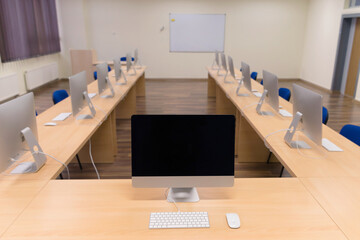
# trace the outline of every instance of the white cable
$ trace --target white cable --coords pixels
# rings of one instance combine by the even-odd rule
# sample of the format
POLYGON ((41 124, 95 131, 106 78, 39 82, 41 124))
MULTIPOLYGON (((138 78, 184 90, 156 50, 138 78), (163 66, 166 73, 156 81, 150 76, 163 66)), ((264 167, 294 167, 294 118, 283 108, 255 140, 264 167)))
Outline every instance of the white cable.
POLYGON ((93 159, 91 151, 91 139, 89 139, 89 155, 93 166, 97 175, 97 178, 100 179, 101 179, 96 166, 93 159))
POLYGON ((52 156, 46 153, 38 151, 33 151, 35 152, 31 154, 39 153, 49 157, 53 159, 61 164, 66 168, 68 175, 68 179, 70 179, 70 174, 68 166, 66 164, 52 156))
POLYGON ((253 103, 246 105, 243 107, 242 106, 240 110, 239 110, 242 116, 244 116, 244 110, 250 107, 259 104, 256 102, 254 103, 253 103))
POLYGON ((292 130, 289 128, 287 129, 281 129, 271 133, 265 136, 264 141, 265 146, 271 151, 269 145, 267 143, 267 138, 271 136, 280 132, 285 131, 292 130))
POLYGON ((170 195, 168 197, 168 192, 170 188, 167 188, 164 193, 165 197, 165 199, 169 198, 174 204, 178 211, 178 213, 180 213, 180 209, 174 200, 170 195))

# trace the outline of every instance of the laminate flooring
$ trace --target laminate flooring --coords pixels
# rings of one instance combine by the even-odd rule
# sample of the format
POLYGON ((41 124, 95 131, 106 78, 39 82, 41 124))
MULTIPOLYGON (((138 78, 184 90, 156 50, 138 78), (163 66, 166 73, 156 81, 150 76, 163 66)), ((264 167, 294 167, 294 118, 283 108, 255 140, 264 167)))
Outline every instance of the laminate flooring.
MULTIPOLYGON (((146 79, 146 97, 137 97, 137 114, 215 114, 215 98, 207 98, 207 79, 146 79)), ((350 123, 360 125, 360 103, 350 98, 337 93, 332 93, 313 86, 302 81, 280 81, 280 87, 286 87, 292 89, 292 83, 296 83, 304 86, 322 94, 324 101, 324 106, 328 108, 330 116, 328 126, 339 132, 343 125, 350 123)), ((130 120, 123 120, 117 119, 118 154, 114 163, 110 164, 96 164, 102 179, 131 178, 131 155, 130 120)), ((274 163, 269 164, 263 163, 235 163, 235 177, 278 177, 280 172, 281 167, 281 163, 274 163)), ((52 100, 52 92, 59 89, 66 89, 69 93, 69 87, 68 80, 58 80, 39 88, 34 91, 36 109, 39 114, 53 105, 52 100)), ((83 170, 81 170, 76 162, 69 164, 71 179, 89 179, 96 178, 96 174, 91 164, 83 164, 83 170)), ((66 170, 62 174, 66 178, 66 170)))

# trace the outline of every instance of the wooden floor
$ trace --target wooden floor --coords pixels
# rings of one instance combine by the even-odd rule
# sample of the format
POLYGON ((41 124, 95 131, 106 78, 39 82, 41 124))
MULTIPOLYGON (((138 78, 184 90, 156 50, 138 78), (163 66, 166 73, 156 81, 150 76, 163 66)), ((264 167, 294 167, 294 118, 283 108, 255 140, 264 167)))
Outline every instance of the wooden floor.
MULTIPOLYGON (((137 97, 137 114, 215 114, 215 98, 207 98, 207 80, 156 80, 146 80, 146 97, 137 97)), ((335 130, 339 131, 343 125, 350 123, 360 125, 360 103, 336 93, 331 93, 303 82, 296 82, 299 84, 318 92, 324 96, 324 105, 328 108, 330 115, 328 125, 335 130)), ((117 121, 118 149, 118 153, 114 164, 97 164, 101 178, 115 179, 116 178, 131 178, 131 161, 130 120, 118 120, 117 121)), ((280 172, 281 166, 278 162, 269 164, 263 163, 235 163, 235 177, 278 177, 280 172)), ((36 108, 38 113, 40 113, 53 105, 51 100, 52 92, 58 89, 66 89, 69 93, 69 85, 67 80, 59 80, 38 89, 34 90, 36 108)), ((89 164, 83 164, 83 170, 80 170, 78 165, 74 163, 69 165, 72 180, 73 179, 97 178, 93 167, 89 164)), ((292 82, 288 81, 280 82, 280 87, 287 87, 292 89, 292 82)), ((66 172, 62 173, 66 179, 66 172)))

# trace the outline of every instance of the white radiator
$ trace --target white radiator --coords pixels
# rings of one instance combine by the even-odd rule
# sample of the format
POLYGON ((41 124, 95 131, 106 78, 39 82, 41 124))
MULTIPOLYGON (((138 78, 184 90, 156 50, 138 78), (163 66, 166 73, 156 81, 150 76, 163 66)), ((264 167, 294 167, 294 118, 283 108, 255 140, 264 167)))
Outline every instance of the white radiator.
POLYGON ((27 89, 28 90, 32 90, 49 82, 58 78, 59 77, 58 68, 58 64, 57 63, 53 63, 25 71, 25 81, 27 89))
POLYGON ((19 95, 19 89, 18 82, 19 84, 18 78, 16 73, 12 73, 14 74, 11 74, 3 76, 0 77, 0 101, 3 101, 15 96, 19 95))

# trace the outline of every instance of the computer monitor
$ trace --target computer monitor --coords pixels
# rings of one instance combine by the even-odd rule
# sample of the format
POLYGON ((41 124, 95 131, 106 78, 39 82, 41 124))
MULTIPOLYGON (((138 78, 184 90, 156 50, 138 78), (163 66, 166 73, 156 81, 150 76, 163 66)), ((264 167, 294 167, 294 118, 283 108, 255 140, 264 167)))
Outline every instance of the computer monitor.
POLYGON ((220 68, 219 52, 217 51, 215 51, 215 56, 213 64, 212 69, 216 70, 220 68))
MULTIPOLYGON (((312 141, 318 145, 322 145, 322 96, 310 90, 296 84, 293 84, 293 121, 288 129, 295 129, 299 128, 303 130, 306 136, 308 136, 312 141)), ((292 141, 293 136, 296 132, 289 130, 285 136, 285 140, 288 144, 290 146, 294 148, 311 148, 308 144, 303 141, 292 141)))
POLYGON ((217 75, 220 76, 225 76, 227 74, 228 70, 226 61, 226 57, 224 53, 220 53, 221 59, 221 64, 217 72, 217 75), (225 70, 226 73, 224 74, 219 72, 223 69, 224 70, 225 70))
POLYGON ((127 83, 127 81, 126 76, 121 68, 121 63, 120 58, 117 58, 113 60, 114 64, 114 68, 116 85, 126 85, 127 83), (125 81, 121 82, 121 78, 125 79, 123 80, 125 81))
MULTIPOLYGON (((264 70, 263 71, 263 82, 264 90, 267 90, 265 99, 268 104, 276 111, 274 112, 279 112, 279 103, 278 84, 278 79, 276 75, 264 70)), ((259 108, 259 114, 264 115, 274 115, 272 112, 262 111, 259 108)))
POLYGON ((241 62, 242 73, 243 77, 244 85, 246 89, 251 92, 252 90, 251 80, 250 75, 250 66, 244 62, 241 62))
POLYGON ((30 162, 26 161, 19 164, 13 169, 11 173, 25 173, 36 172, 46 163, 46 156, 37 152, 43 152, 38 142, 38 135, 35 110, 34 97, 33 92, 29 93, 7 102, 0 105, 0 173, 11 167, 13 163, 22 159, 26 160, 25 153, 27 152, 31 152, 35 162, 31 161, 30 162))
POLYGON ((70 88, 70 92, 72 107, 73 116, 77 118, 78 119, 90 119, 94 117, 96 113, 95 109, 88 95, 87 89, 86 72, 84 71, 70 77, 69 78, 70 88), (83 109, 83 108, 87 106, 89 106, 89 107, 91 111, 91 115, 87 115, 87 114, 77 116, 83 109))
POLYGON ((168 199, 173 199, 177 201, 198 201, 195 187, 230 187, 233 185, 234 171, 234 146, 235 118, 231 115, 133 115, 131 121, 132 155, 132 182, 134 187, 150 188, 155 187, 159 188, 168 187, 172 188, 169 193, 171 197, 168 199))
POLYGON ((131 61, 132 58, 130 54, 128 53, 126 56, 126 67, 128 75, 132 75, 130 76, 136 75, 136 71, 131 61), (133 69, 133 73, 129 73, 131 69, 133 69))
POLYGON ((234 79, 235 80, 236 80, 235 71, 232 57, 230 56, 228 56, 228 62, 230 73, 230 74, 234 79))
POLYGON ((103 98, 110 98, 114 97, 115 94, 110 81, 108 77, 108 67, 107 63, 101 63, 96 66, 97 72, 97 78, 98 86, 99 96, 103 98), (109 95, 102 95, 102 93, 108 88, 109 88, 111 92, 111 94, 109 95))
POLYGON ((134 51, 134 64, 133 62, 134 67, 138 68, 136 69, 141 69, 140 59, 139 58, 138 50, 137 47, 134 51))
POLYGON ((241 88, 242 83, 244 83, 245 88, 251 92, 252 90, 250 75, 250 69, 249 65, 244 62, 241 62, 242 79, 240 80, 237 88, 236 91, 237 96, 242 96, 246 97, 250 95, 247 93, 240 93, 239 91, 241 88))

